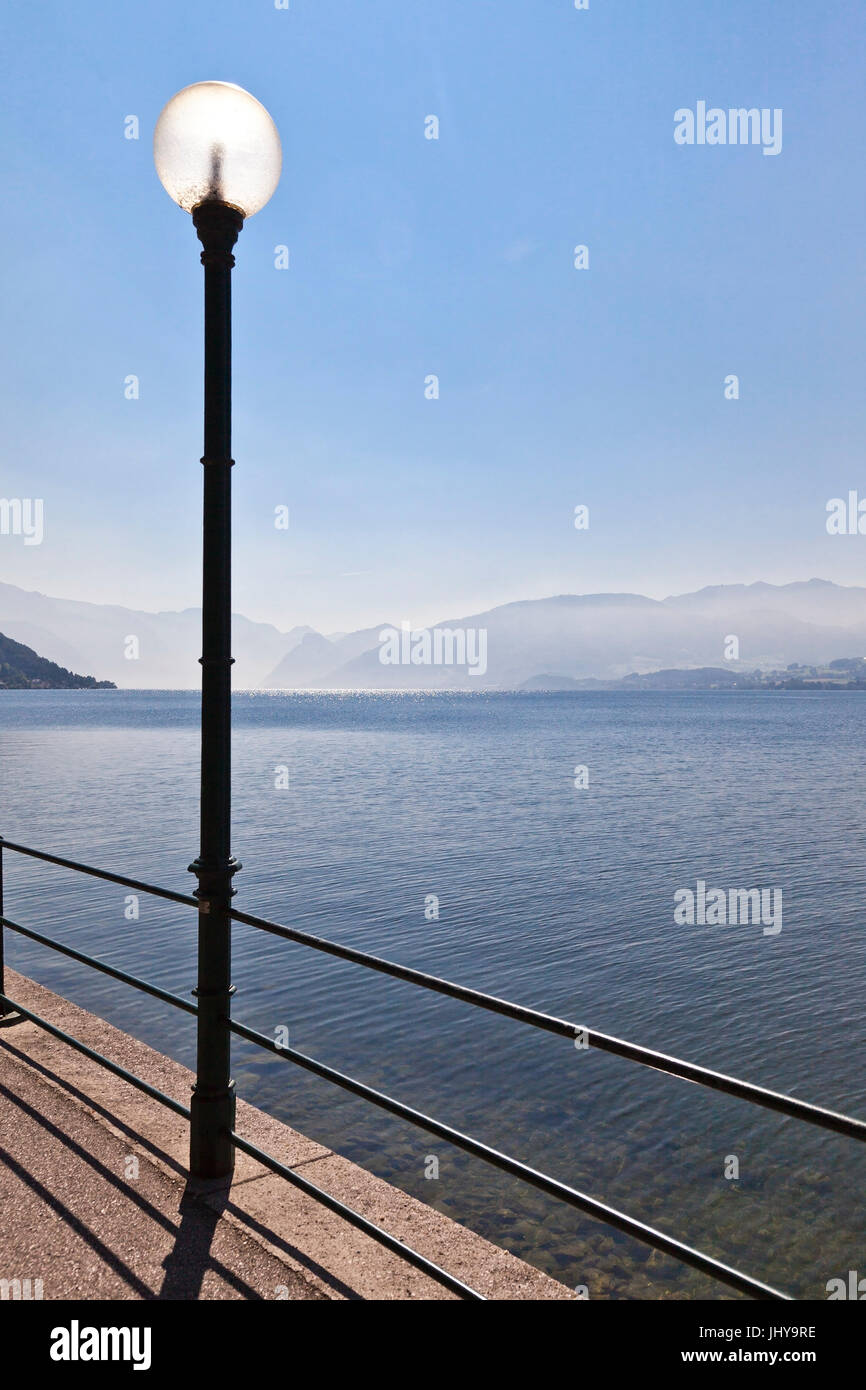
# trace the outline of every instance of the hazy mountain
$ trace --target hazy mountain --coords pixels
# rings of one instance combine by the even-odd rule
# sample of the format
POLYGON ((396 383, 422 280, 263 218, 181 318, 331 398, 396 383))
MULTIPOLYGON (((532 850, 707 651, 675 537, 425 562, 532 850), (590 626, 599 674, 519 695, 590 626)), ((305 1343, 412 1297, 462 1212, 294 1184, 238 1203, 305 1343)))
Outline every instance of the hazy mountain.
MULTIPOLYGON (((72 670, 96 671, 122 688, 197 688, 200 684, 201 610, 191 608, 178 612, 149 613, 122 607, 57 599, 0 582, 0 632, 39 651, 46 658, 72 670), (135 659, 125 658, 129 637, 137 637, 139 656, 135 659)), ((237 689, 257 687, 277 662, 313 629, 304 626, 281 634, 275 627, 235 615, 233 622, 233 684, 237 689)))
POLYGON ((749 585, 742 584, 706 587, 696 592, 665 599, 666 605, 674 608, 700 610, 708 613, 719 608, 729 611, 770 611, 792 613, 804 621, 830 626, 866 623, 866 589, 858 587, 844 587, 825 580, 812 579, 779 586, 759 582, 749 585))
POLYGON ((444 621, 436 626, 454 629, 483 629, 487 636, 486 671, 472 676, 465 667, 441 665, 384 665, 380 659, 379 627, 327 644, 308 638, 266 680, 267 686, 338 688, 515 688, 546 672, 555 672, 559 681, 593 678, 608 681, 662 669, 716 667, 724 660, 729 670, 779 669, 793 662, 820 663, 866 649, 866 588, 844 588, 821 579, 781 586, 765 584, 718 586, 658 601, 634 594, 569 595, 514 603, 444 621), (739 641, 739 661, 726 661, 726 641, 733 636, 739 641))
MULTIPOLYGON (((818 665, 838 657, 866 654, 866 590, 817 579, 778 586, 763 584, 715 586, 657 601, 637 594, 568 595, 504 604, 483 612, 445 619, 436 627, 486 633, 486 671, 470 676, 465 665, 383 665, 379 637, 386 623, 351 633, 324 635, 304 626, 281 633, 276 627, 234 616, 234 688, 516 688, 547 672, 559 678, 613 680, 629 675, 676 668, 723 667, 730 670, 781 669, 793 662, 818 665), (739 640, 739 661, 727 661, 724 644, 731 635, 739 640)), ((200 680, 200 610, 148 614, 121 607, 55 599, 0 583, 0 630, 71 670, 95 671, 123 687, 197 687, 200 680), (139 637, 139 659, 127 661, 123 652, 128 636, 139 637)))
POLYGON ((327 638, 309 629, 307 635, 288 652, 274 669, 260 682, 264 688, 302 688, 326 682, 329 674, 362 654, 375 649, 378 662, 378 635, 387 624, 380 624, 375 627, 348 634, 340 634, 327 638))

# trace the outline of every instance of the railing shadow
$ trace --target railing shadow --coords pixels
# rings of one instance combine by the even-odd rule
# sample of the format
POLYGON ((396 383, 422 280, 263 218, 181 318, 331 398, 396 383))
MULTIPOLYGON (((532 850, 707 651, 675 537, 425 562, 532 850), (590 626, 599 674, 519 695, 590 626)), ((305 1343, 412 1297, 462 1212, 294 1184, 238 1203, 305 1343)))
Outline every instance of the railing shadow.
MULTIPOLYGON (((220 1217, 220 1209, 199 1200, 187 1189, 181 1197, 179 1226, 156 1205, 84 1147, 74 1136, 0 1082, 0 1097, 41 1128, 48 1142, 85 1163, 95 1179, 104 1183, 136 1207, 143 1218, 174 1238, 171 1250, 163 1262, 165 1273, 159 1290, 152 1287, 134 1271, 128 1260, 94 1231, 57 1191, 53 1191, 6 1149, 0 1148, 0 1161, 75 1233, 79 1236, 98 1257, 126 1283, 134 1295, 144 1300, 198 1300, 206 1272, 213 1271, 244 1300, 262 1300, 262 1291, 252 1286, 212 1253, 213 1240, 220 1217)), ((57 1187, 69 1175, 59 1171, 57 1187)), ((161 1175, 167 1183, 173 1181, 168 1175, 161 1175)))

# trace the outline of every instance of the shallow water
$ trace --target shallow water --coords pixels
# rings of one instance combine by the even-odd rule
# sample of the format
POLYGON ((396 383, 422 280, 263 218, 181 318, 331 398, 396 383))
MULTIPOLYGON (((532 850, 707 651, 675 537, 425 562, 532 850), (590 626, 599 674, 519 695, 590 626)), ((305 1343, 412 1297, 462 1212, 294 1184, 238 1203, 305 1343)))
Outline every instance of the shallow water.
MULTIPOLYGON (((862 749, 866 740, 866 700, 856 693, 260 694, 235 696, 233 850, 243 862, 236 903, 252 911, 857 1116, 865 1114, 862 1003, 864 991, 862 749), (774 937, 755 925, 675 925, 674 893, 701 878, 712 887, 776 887, 783 893, 783 929, 774 937), (574 787, 575 765, 588 767, 589 787, 574 787), (425 917, 425 898, 439 897, 438 921, 425 917), (277 768, 288 768, 289 789, 276 789, 277 768)), ((235 1016, 268 1034, 287 1026, 291 1044, 801 1298, 824 1298, 826 1281, 864 1265, 864 1146, 720 1095, 378 975, 239 925, 235 929, 235 1016), (727 1156, 739 1159, 739 1180, 725 1180, 727 1156)), ((197 855, 198 697, 190 692, 2 692, 1 832, 10 838, 189 893, 186 865, 197 855)), ((708 1298, 734 1296, 714 1283, 236 1038, 234 1067, 240 1094, 596 1298, 708 1298)), ((126 890, 6 854, 6 913, 181 994, 193 986, 195 912, 143 897, 139 921, 125 920, 126 890)), ((6 942, 11 964, 189 1065, 194 1061, 192 1019, 19 937, 6 942)))

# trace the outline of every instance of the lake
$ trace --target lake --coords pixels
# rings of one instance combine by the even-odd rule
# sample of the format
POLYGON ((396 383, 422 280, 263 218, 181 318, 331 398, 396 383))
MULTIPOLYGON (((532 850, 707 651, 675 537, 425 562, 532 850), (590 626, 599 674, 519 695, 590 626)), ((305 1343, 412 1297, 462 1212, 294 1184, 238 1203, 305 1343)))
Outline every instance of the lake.
MULTIPOLYGON (((852 1115, 866 1115, 863 1025, 866 875, 862 750, 866 744, 866 698, 848 692, 359 694, 251 692, 234 696, 233 851, 242 861, 236 906, 852 1115), (784 905, 782 931, 770 935, 758 922, 694 926, 674 921, 675 894, 701 880, 711 888, 776 888, 784 905)), ((285 1026, 292 1045, 800 1298, 824 1298, 826 1281, 864 1267, 866 1153, 861 1144, 632 1064, 236 924, 234 1016, 267 1034, 285 1026)), ((10 839, 182 891, 195 886, 185 867, 197 856, 198 696, 195 692, 32 692, 0 693, 2 833, 10 839)), ((237 1038, 234 1072, 241 1095, 596 1299, 728 1298, 734 1293, 237 1038)), ((142 896, 139 920, 126 920, 126 890, 6 853, 6 911, 10 917, 183 995, 195 983, 195 912, 142 896)), ((188 1065, 195 1063, 193 1019, 8 932, 7 959, 23 972, 188 1065)))

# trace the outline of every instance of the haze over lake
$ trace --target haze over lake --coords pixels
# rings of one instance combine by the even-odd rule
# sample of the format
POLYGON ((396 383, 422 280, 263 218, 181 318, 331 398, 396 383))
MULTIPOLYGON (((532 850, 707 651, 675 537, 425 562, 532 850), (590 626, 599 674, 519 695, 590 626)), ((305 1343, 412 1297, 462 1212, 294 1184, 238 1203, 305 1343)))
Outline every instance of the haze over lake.
MULTIPOLYGON (((862 749, 866 740, 866 700, 858 693, 253 693, 234 697, 234 853, 243 861, 236 902, 249 910, 853 1115, 866 1114, 862 1004, 865 977, 862 749), (758 924, 676 925, 673 895, 702 881, 719 888, 774 887, 784 896, 784 929, 767 936, 758 924), (574 786, 577 766, 586 767, 588 786, 574 786)), ((293 1045, 801 1298, 825 1298, 825 1282, 863 1264, 864 1217, 856 1199, 866 1177, 863 1146, 595 1051, 578 1052, 567 1042, 236 925, 234 1015, 269 1035, 286 1025, 293 1045), (724 1179, 727 1157, 739 1158, 740 1180, 724 1179)), ((197 837, 199 697, 188 691, 43 692, 3 692, 2 834, 103 867, 190 893, 197 837)), ((238 1093, 574 1285, 588 1284, 591 1298, 728 1297, 719 1286, 235 1039, 238 1093), (428 1156, 439 1158, 439 1179, 424 1179, 428 1156)), ((195 912, 142 896, 139 920, 129 920, 126 890, 5 854, 7 915, 185 996, 195 981, 195 912)), ((10 964, 190 1065, 195 1029, 188 1017, 9 933, 10 964)))

